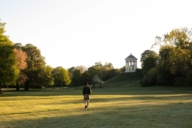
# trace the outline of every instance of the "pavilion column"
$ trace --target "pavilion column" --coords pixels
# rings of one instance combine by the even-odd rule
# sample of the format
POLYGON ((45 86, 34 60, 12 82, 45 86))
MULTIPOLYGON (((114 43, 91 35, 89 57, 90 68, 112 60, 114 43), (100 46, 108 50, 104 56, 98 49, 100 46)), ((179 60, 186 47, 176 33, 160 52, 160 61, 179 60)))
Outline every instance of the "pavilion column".
POLYGON ((127 60, 127 73, 129 69, 129 62, 127 60))
POLYGON ((134 73, 134 60, 132 66, 132 70, 134 73))
POLYGON ((125 72, 127 72, 127 61, 125 61, 125 72))
POLYGON ((134 70, 134 61, 132 61, 132 73, 134 70))

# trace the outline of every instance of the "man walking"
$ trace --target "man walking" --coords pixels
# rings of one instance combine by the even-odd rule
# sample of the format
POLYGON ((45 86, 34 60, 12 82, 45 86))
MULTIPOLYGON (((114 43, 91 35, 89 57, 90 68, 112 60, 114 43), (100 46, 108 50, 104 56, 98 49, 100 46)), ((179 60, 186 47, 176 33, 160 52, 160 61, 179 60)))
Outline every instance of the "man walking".
POLYGON ((89 105, 90 96, 92 93, 92 91, 88 84, 87 82, 83 88, 83 93, 84 99, 85 107, 86 109, 89 105))

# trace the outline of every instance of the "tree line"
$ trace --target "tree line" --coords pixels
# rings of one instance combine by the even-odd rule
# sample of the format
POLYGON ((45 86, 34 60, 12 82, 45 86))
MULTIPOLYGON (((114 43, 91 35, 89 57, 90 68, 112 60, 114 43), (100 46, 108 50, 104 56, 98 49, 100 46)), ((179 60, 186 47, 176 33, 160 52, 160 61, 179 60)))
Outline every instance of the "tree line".
POLYGON ((54 68, 46 64, 45 57, 41 56, 41 51, 37 47, 32 44, 23 45, 20 43, 14 43, 4 34, 5 30, 5 23, 0 22, 0 88, 7 86, 14 86, 19 91, 21 86, 24 87, 24 90, 29 90, 29 88, 39 88, 51 86, 57 86, 61 87, 70 85, 76 87, 82 85, 87 82, 94 85, 99 84, 101 85, 103 81, 107 80, 123 71, 124 67, 117 69, 113 67, 112 63, 108 63, 102 64, 101 62, 97 62, 92 66, 87 69, 86 67, 82 66, 73 67, 66 69, 61 66, 54 68))
MULTIPOLYGON (((54 68, 46 64, 45 59, 46 58, 41 55, 41 51, 37 47, 32 44, 23 45, 20 43, 13 43, 4 33, 5 23, 0 22, 0 88, 7 86, 14 86, 19 91, 21 86, 24 87, 24 90, 29 90, 29 88, 39 88, 53 86, 57 86, 62 88, 64 86, 72 86, 77 87, 82 85, 87 82, 93 85, 94 88, 96 83, 101 87, 103 82, 115 76, 120 73, 125 71, 125 66, 118 69, 113 67, 112 63, 108 63, 102 64, 101 62, 97 62, 92 66, 88 68, 81 66, 73 67, 66 69, 61 66, 54 68)), ((187 28, 180 28, 178 29, 174 29, 160 37, 161 36, 156 36, 154 44, 152 44, 152 48, 156 47, 159 48, 158 53, 153 50, 145 50, 141 55, 140 62, 141 60, 141 69, 135 70, 143 75, 143 77, 140 83, 143 86, 165 85, 170 86, 192 86, 192 31, 187 28)))

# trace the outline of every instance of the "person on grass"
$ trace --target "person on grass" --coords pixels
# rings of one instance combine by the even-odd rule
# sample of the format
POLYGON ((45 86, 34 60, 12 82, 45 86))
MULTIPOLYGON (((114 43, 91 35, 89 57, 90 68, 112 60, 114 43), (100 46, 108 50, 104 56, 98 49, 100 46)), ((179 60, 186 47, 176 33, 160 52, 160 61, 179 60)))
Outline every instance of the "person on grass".
POLYGON ((88 108, 90 99, 90 95, 92 94, 92 91, 88 84, 87 82, 83 88, 83 92, 84 100, 85 108, 88 108))

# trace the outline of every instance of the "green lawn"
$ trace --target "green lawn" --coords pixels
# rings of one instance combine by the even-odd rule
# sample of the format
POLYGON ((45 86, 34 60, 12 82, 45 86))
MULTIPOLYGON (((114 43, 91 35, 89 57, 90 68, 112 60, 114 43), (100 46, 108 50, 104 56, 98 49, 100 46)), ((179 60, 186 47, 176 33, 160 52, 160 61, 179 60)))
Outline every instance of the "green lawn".
POLYGON ((48 89, 24 91, 19 91, 19 92, 7 90, 3 90, 3 94, 0 94, 0 128, 160 128, 158 127, 167 128, 192 128, 192 90, 189 88, 183 88, 179 87, 175 88, 169 87, 151 87, 143 88, 139 86, 137 82, 133 83, 129 85, 125 85, 122 83, 120 87, 116 86, 118 83, 111 85, 107 84, 101 88, 96 88, 92 90, 93 92, 89 108, 85 110, 82 98, 82 87, 77 88, 55 89, 48 89))

